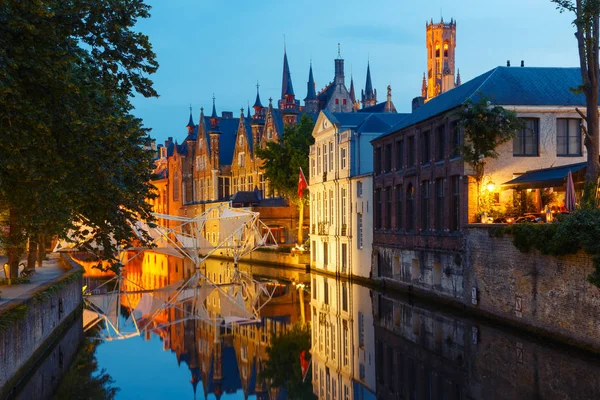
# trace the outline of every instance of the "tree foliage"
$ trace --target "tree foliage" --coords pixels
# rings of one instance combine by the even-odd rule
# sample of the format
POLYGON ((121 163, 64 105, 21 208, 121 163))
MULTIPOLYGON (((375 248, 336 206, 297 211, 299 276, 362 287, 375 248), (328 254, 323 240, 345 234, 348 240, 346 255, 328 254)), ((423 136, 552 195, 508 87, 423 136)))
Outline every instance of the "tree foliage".
POLYGON ((569 12, 574 14, 573 24, 575 28, 582 81, 582 85, 578 88, 571 89, 584 93, 586 100, 586 115, 579 111, 586 121, 587 127, 583 129, 584 133, 584 143, 587 153, 586 183, 595 183, 600 171, 600 144, 598 118, 598 91, 599 87, 598 80, 600 69, 599 53, 600 35, 600 0, 551 0, 560 12, 569 12))
POLYGON ((59 0, 7 0, 0 3, 0 130, 4 139, 0 142, 0 200, 9 209, 10 231, 7 248, 11 265, 16 266, 18 255, 14 246, 26 236, 63 234, 77 222, 89 226, 92 239, 103 248, 101 257, 108 259, 115 257, 116 244, 123 246, 131 244, 135 237, 130 225, 136 217, 149 218, 151 209, 144 199, 151 197, 150 153, 142 148, 147 138, 147 131, 140 120, 132 116, 130 98, 137 93, 146 96, 157 96, 148 75, 156 71, 158 65, 147 37, 133 29, 138 19, 149 17, 149 7, 140 0, 76 0, 67 2, 59 0))
POLYGON ((271 190, 277 190, 280 194, 297 204, 301 203, 297 193, 299 173, 301 167, 305 174, 308 180, 308 158, 310 146, 314 143, 314 139, 312 135, 314 124, 313 120, 306 115, 303 115, 298 124, 294 126, 286 125, 283 136, 279 142, 268 142, 264 148, 257 148, 256 151, 257 156, 264 160, 264 170, 265 178, 269 180, 271 190))
POLYGON ((285 389, 289 399, 311 399, 316 398, 312 392, 312 381, 310 371, 303 383, 300 361, 300 355, 303 350, 308 354, 311 346, 310 339, 310 330, 308 325, 301 325, 297 324, 288 332, 272 337, 270 346, 267 349, 268 359, 265 367, 261 372, 259 376, 259 380, 266 380, 270 387, 285 389))
POLYGON ((113 378, 103 369, 99 370, 97 360, 95 355, 96 349, 100 342, 96 339, 86 337, 81 344, 73 362, 66 375, 62 378, 61 383, 56 392, 53 398, 58 399, 89 400, 107 400, 114 399, 120 389, 113 386, 115 382, 113 378))

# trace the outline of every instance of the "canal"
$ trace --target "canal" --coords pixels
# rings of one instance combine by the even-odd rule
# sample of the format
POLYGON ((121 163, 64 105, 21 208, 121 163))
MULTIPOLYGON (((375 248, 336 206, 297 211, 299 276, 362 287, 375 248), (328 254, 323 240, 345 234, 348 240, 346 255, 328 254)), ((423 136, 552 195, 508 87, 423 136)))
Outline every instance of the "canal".
MULTIPOLYGON (((91 340, 98 330, 88 331, 85 341, 59 389, 56 398, 70 398, 72 393, 94 393, 93 398, 138 399, 203 399, 290 398, 289 393, 264 379, 263 373, 270 368, 308 390, 295 392, 299 398, 348 399, 600 399, 600 359, 582 351, 548 342, 492 323, 470 319, 456 312, 406 296, 380 292, 357 284, 318 274, 266 266, 240 264, 241 270, 264 282, 277 278, 275 295, 260 311, 260 323, 217 327, 201 320, 180 321, 175 310, 165 311, 155 329, 124 340, 91 340), (273 335, 287 335, 294 340, 310 340, 311 352, 305 356, 306 377, 303 385, 301 378, 301 357, 297 347, 281 341, 275 348, 284 350, 269 361, 269 348, 273 335), (309 328, 305 333, 295 330, 304 320, 309 328)), ((126 275, 130 283, 149 289, 159 289, 192 275, 194 268, 181 259, 149 253, 127 266, 126 275)), ((216 282, 227 283, 234 265, 225 260, 209 259, 201 272, 216 282)), ((99 285, 106 277, 87 277, 85 284, 91 287, 99 285)), ((125 309, 119 317, 124 322, 129 317, 125 309)))

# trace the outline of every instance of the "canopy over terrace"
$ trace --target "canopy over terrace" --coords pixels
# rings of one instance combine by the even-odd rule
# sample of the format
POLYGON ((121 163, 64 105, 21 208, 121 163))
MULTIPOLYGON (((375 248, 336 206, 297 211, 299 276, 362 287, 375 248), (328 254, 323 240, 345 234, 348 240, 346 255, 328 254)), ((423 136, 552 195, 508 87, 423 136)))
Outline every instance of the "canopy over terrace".
POLYGON ((514 189, 518 190, 531 189, 556 188, 564 187, 569 170, 571 171, 575 185, 584 182, 587 162, 572 164, 567 165, 542 169, 528 171, 521 175, 509 181, 502 184, 502 189, 514 189))

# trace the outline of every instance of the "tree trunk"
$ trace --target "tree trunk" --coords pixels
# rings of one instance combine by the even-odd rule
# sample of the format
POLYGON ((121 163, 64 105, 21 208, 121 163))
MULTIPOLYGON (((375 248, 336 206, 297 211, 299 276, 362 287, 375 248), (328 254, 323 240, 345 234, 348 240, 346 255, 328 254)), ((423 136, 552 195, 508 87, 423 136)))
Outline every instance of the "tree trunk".
POLYGON ((18 266, 21 253, 19 246, 22 239, 21 235, 22 235, 21 229, 19 225, 18 213, 16 209, 10 207, 9 212, 9 237, 7 243, 7 249, 8 263, 10 267, 10 278, 18 278, 18 266))
POLYGON ((30 269, 34 269, 37 256, 37 240, 35 239, 35 235, 29 237, 29 243, 27 261, 27 268, 30 269))
POLYGON ((588 134, 585 140, 585 144, 587 152, 586 184, 590 183, 595 184, 600 171, 599 156, 600 158, 600 146, 598 120, 598 88, 596 84, 595 91, 593 87, 586 97, 587 113, 587 126, 588 134))
POLYGON ((46 257, 46 252, 45 235, 41 234, 39 235, 38 236, 38 246, 37 263, 38 267, 41 267, 43 261, 46 257))

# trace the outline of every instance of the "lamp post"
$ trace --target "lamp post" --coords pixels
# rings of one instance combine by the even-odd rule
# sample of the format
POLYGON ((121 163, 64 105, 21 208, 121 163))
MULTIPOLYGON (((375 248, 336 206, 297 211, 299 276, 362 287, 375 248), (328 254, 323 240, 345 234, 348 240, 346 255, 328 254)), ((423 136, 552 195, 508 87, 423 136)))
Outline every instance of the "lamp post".
POLYGON ((5 277, 8 281, 8 285, 12 285, 11 284, 10 267, 8 263, 6 263, 3 265, 5 276, 5 277))

